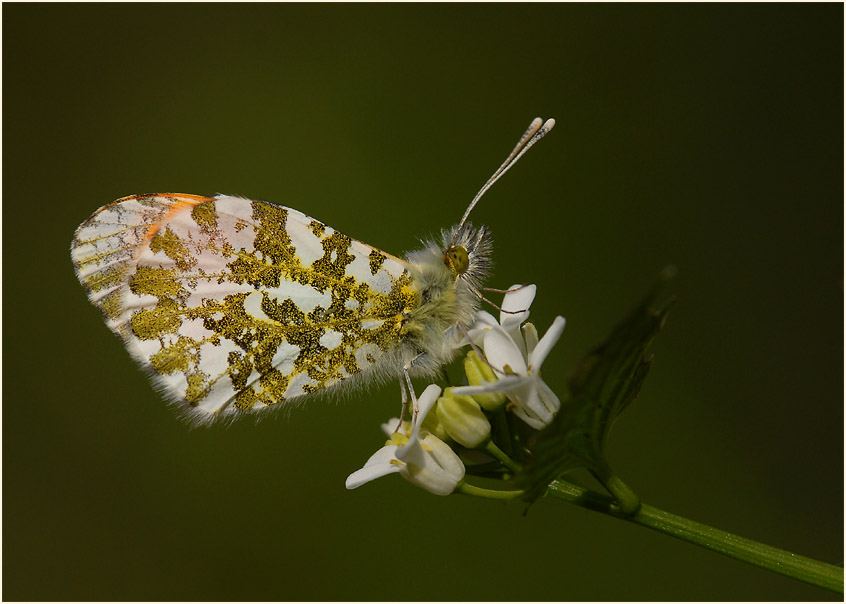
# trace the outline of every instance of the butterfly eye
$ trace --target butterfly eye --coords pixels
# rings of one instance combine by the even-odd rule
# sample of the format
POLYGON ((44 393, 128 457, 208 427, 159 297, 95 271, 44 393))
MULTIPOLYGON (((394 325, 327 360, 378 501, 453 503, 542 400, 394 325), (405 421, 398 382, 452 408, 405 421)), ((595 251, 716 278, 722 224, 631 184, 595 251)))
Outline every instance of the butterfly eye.
POLYGON ((454 270, 458 275, 465 273, 469 267, 469 258, 467 250, 461 246, 452 246, 444 253, 444 260, 445 264, 454 270))

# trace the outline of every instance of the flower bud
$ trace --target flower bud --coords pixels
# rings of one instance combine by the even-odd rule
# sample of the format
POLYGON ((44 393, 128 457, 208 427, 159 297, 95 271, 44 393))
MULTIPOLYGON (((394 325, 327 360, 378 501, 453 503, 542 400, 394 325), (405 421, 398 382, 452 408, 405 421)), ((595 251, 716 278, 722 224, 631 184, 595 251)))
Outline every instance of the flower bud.
POLYGON ((450 439, 450 435, 440 421, 437 412, 430 412, 424 419, 421 425, 422 431, 432 434, 442 441, 446 441, 450 439))
MULTIPOLYGON (((464 367, 469 386, 480 386, 492 382, 496 382, 497 378, 490 366, 479 358, 475 351, 471 350, 468 353, 464 361, 464 367)), ((495 410, 506 402, 506 395, 500 392, 492 392, 494 393, 476 394, 471 397, 484 409, 490 411, 495 410)))
POLYGON ((444 428, 451 438, 460 444, 471 449, 475 448, 489 438, 491 426, 481 409, 473 397, 453 395, 448 387, 439 400, 436 409, 437 415, 440 425, 444 428))

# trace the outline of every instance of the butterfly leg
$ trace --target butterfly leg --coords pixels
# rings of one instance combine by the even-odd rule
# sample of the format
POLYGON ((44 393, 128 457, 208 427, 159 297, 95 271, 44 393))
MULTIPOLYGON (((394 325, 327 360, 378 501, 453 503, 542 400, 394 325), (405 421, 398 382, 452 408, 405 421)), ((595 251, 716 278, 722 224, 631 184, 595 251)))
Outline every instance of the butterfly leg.
POLYGON ((484 287, 477 288, 482 291, 505 294, 506 293, 512 293, 520 290, 528 286, 524 284, 525 285, 519 285, 506 290, 494 288, 484 287))
POLYGON ((405 414, 407 410, 408 402, 408 397, 406 387, 402 377, 400 375, 399 382, 401 393, 402 407, 400 417, 396 428, 393 433, 399 432, 403 422, 405 414))
MULTIPOLYGON (((490 305, 499 311, 508 314, 519 314, 525 312, 527 309, 518 310, 514 311, 510 310, 506 310, 484 296, 480 290, 465 280, 465 282, 473 294, 482 301, 490 305)), ((492 291, 507 293, 520 289, 523 287, 510 290, 489 290, 492 291)))
POLYGON ((412 421, 416 423, 419 410, 418 403, 417 399, 410 376, 408 372, 408 368, 411 363, 409 363, 403 368, 403 372, 405 380, 412 403, 413 414, 412 417, 412 421))
POLYGON ((419 411, 417 399, 410 376, 409 371, 415 360, 423 354, 421 352, 403 366, 402 373, 399 378, 402 402, 402 406, 399 423, 394 432, 398 432, 403 422, 408 406, 409 393, 412 403, 413 414, 412 417, 415 422, 419 411))

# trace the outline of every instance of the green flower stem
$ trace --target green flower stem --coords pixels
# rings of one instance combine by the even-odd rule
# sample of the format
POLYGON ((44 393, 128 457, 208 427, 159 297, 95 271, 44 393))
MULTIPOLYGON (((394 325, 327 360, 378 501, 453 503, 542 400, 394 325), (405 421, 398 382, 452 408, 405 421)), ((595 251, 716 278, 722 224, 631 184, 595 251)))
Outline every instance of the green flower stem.
POLYGON ((604 481, 604 485, 614 497, 620 509, 626 514, 630 516, 636 514, 642 505, 637 495, 620 479, 615 475, 611 475, 604 481))
POLYGON ((484 450, 495 458, 511 471, 516 472, 520 470, 521 466, 513 460, 506 454, 489 438, 484 447, 484 450))
POLYGON ((490 499, 494 499, 508 501, 516 499, 523 495, 525 491, 519 490, 495 490, 478 487, 461 481, 454 491, 457 493, 490 499))
POLYGON ((618 506, 624 513, 630 516, 635 514, 640 509, 641 503, 638 496, 617 476, 612 472, 610 467, 603 462, 596 472, 595 475, 610 493, 618 506))
POLYGON ((583 507, 597 511, 647 527, 759 567, 842 594, 844 585, 843 568, 838 567, 753 541, 661 510, 652 506, 641 504, 639 510, 631 516, 623 512, 614 499, 561 480, 555 480, 548 488, 546 495, 562 499, 583 507))

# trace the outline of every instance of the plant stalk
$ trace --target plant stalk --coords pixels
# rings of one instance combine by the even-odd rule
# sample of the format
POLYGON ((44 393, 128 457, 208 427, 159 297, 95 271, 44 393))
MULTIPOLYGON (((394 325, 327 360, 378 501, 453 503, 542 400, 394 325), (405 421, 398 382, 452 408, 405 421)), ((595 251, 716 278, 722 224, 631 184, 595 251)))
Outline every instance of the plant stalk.
POLYGON ((822 562, 767 545, 672 514, 643 503, 634 514, 626 514, 612 498, 559 479, 549 485, 546 496, 559 498, 583 507, 646 527, 788 577, 842 594, 844 585, 843 568, 822 562))
POLYGON ((495 490, 478 487, 462 481, 458 485, 455 490, 456 493, 489 499, 508 501, 516 499, 523 495, 525 491, 519 490, 495 490))

